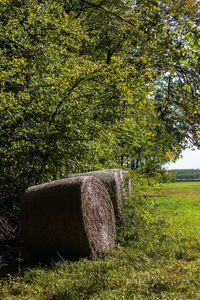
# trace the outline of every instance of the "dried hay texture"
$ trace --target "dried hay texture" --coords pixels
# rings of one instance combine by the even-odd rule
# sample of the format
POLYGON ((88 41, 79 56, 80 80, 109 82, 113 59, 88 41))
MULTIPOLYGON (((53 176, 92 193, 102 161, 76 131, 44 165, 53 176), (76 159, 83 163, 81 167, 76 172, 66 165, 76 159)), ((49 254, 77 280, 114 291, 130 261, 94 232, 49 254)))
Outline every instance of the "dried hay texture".
POLYGON ((132 183, 130 175, 128 171, 123 171, 121 172, 122 180, 122 189, 123 199, 127 198, 128 197, 132 198, 133 194, 132 183))
POLYGON ((32 258, 37 261, 47 261, 50 259, 55 259, 59 256, 69 259, 75 259, 81 257, 102 257, 105 248, 113 247, 115 240, 116 234, 114 213, 112 203, 108 193, 103 183, 98 179, 92 176, 86 177, 78 177, 63 179, 36 186, 30 187, 25 193, 22 205, 22 214, 21 218, 22 230, 22 236, 24 241, 25 247, 32 258))
POLYGON ((103 170, 93 171, 85 173, 81 173, 68 175, 69 178, 79 176, 93 176, 100 179, 104 184, 110 196, 114 209, 115 216, 118 221, 122 221, 122 213, 123 201, 125 197, 130 197, 132 194, 131 185, 131 181, 130 176, 129 176, 127 171, 124 171, 120 169, 110 169, 106 170, 103 170))

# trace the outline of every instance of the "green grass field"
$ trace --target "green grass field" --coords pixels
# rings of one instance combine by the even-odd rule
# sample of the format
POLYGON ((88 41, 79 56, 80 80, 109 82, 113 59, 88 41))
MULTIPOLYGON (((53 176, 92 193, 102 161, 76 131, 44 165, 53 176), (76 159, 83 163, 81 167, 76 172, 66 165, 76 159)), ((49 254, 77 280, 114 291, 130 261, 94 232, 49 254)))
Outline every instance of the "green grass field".
POLYGON ((1 299, 47 299, 51 300, 80 299, 200 299, 200 236, 199 232, 200 226, 200 183, 175 183, 173 184, 164 184, 154 191, 154 196, 147 197, 143 200, 136 198, 132 209, 128 207, 127 212, 131 217, 130 230, 125 233, 123 243, 119 244, 106 255, 104 259, 91 260, 83 259, 77 262, 62 261, 45 267, 40 266, 25 268, 21 272, 5 276, 1 281, 1 299), (160 213, 166 215, 166 221, 160 213), (157 208, 150 204, 151 200, 157 208))
POLYGON ((177 228, 177 230, 181 231, 185 235, 193 236, 200 238, 200 182, 185 182, 183 183, 178 183, 168 184, 162 185, 161 189, 158 194, 163 196, 159 197, 156 197, 156 202, 160 207, 162 211, 167 214, 173 227, 177 228))

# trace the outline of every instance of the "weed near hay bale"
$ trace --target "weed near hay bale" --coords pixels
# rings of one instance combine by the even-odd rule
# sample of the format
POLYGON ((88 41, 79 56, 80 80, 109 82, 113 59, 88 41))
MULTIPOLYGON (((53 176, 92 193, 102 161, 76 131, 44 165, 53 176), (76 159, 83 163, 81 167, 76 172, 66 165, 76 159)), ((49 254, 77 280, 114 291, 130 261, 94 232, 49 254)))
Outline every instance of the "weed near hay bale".
POLYGON ((63 258, 74 259, 87 256, 94 257, 101 257, 105 248, 113 246, 116 237, 115 222, 113 207, 108 193, 104 185, 99 179, 91 176, 85 177, 76 177, 59 180, 29 188, 25 193, 22 205, 22 234, 24 241, 25 247, 32 258, 37 260, 44 261, 62 256, 63 258))
POLYGON ((2 189, 0 191, 0 268, 7 265, 9 262, 16 259, 18 255, 20 250, 18 237, 19 219, 19 212, 15 206, 14 208, 14 203, 17 203, 18 199, 16 194, 12 193, 8 193, 8 192, 2 189))

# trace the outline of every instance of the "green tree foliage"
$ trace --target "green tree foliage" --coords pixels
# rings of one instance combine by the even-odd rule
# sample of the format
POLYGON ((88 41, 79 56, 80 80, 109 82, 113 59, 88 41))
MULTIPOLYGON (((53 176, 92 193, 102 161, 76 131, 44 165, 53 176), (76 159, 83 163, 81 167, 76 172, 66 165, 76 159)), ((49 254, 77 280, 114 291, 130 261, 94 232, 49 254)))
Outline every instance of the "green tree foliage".
POLYGON ((149 172, 170 160, 177 158, 189 137, 195 145, 199 145, 199 92, 198 88, 199 76, 199 29, 197 13, 198 9, 197 3, 192 2, 195 8, 192 14, 189 9, 188 1, 168 1, 118 1, 96 0, 72 1, 0 0, 0 109, 1 113, 0 132, 1 184, 4 190, 15 192, 20 195, 27 186, 62 177, 65 173, 73 172, 74 165, 81 171, 91 168, 114 167, 119 164, 149 172))

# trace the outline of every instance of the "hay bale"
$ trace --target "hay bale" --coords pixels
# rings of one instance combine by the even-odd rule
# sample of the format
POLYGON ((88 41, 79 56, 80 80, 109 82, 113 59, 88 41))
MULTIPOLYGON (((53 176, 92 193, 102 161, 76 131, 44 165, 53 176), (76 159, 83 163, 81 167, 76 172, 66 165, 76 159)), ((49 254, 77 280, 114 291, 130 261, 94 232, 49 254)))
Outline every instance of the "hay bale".
POLYGON ((69 178, 79 176, 93 176, 100 179, 104 184, 110 196, 114 209, 115 217, 118 222, 122 221, 122 214, 123 200, 127 197, 132 195, 130 177, 128 176, 128 172, 121 169, 109 169, 107 170, 101 170, 75 174, 71 174, 67 176, 69 178))
POLYGON ((44 261, 57 258, 59 256, 69 259, 75 259, 81 257, 101 257, 105 248, 108 248, 114 245, 116 234, 114 213, 112 203, 108 193, 103 183, 98 179, 92 176, 86 177, 77 177, 59 180, 36 186, 30 187, 25 193, 22 205, 22 215, 21 219, 22 227, 22 236, 24 240, 25 247, 32 258, 37 260, 44 261))
POLYGON ((124 169, 121 174, 122 178, 122 188, 123 200, 128 197, 132 197, 133 195, 132 183, 130 175, 128 171, 124 171, 124 169))

